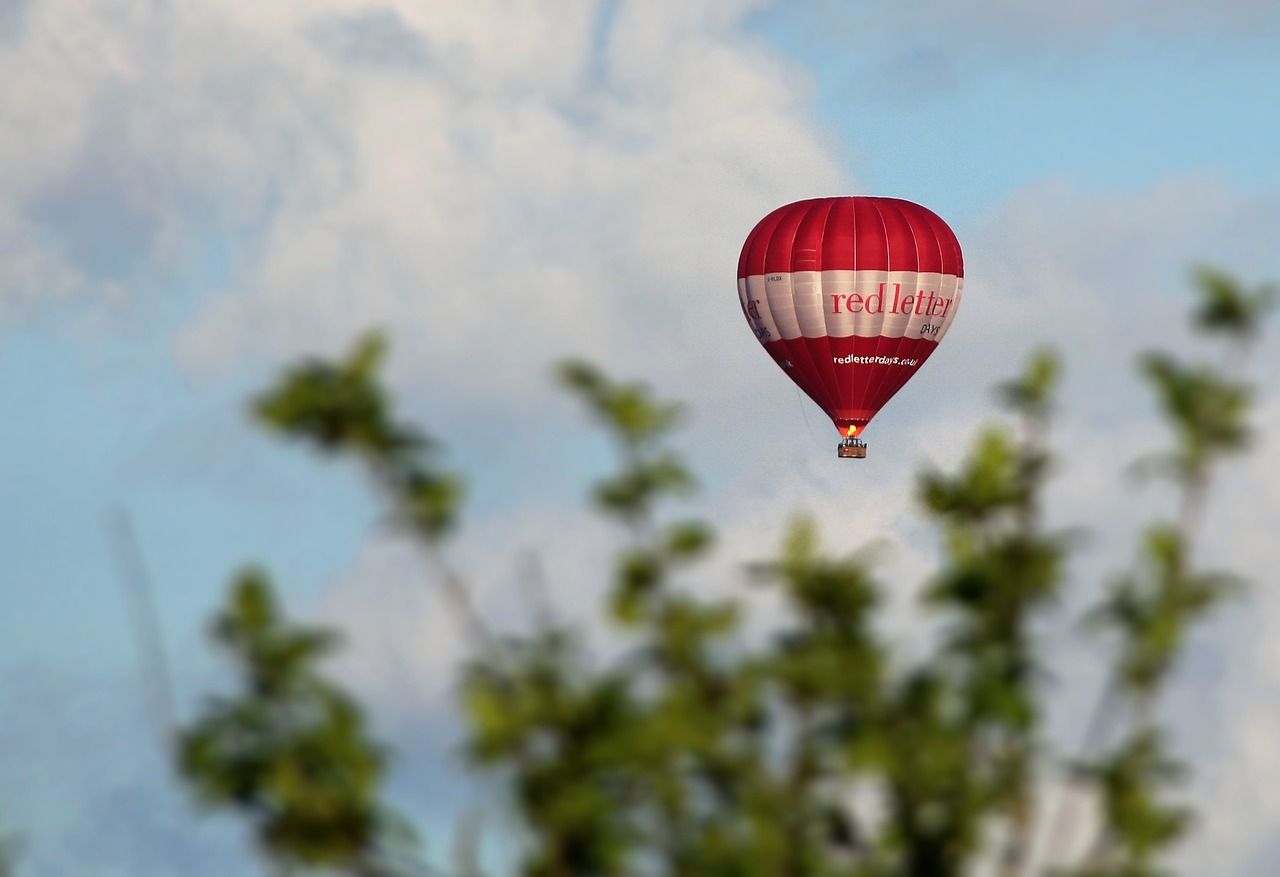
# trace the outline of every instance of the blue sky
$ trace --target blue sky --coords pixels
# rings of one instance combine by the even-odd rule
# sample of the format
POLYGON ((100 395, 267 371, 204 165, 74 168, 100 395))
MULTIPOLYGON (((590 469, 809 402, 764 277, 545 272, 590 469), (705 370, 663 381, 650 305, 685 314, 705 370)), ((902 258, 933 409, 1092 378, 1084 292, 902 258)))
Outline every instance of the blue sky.
MULTIPOLYGON (((1161 441, 1129 363, 1143 345, 1183 346, 1187 267, 1213 261, 1252 281, 1280 277, 1280 10, 1266 2, 1082 2, 1050 11, 993 0, 769 3, 764 0, 568 0, 554 9, 499 0, 307 0, 178 4, 93 0, 0 1, 0 495, 0 825, 26 838, 25 874, 165 874, 196 858, 217 874, 244 862, 243 840, 231 826, 190 821, 157 753, 137 744, 147 728, 136 650, 104 521, 115 508, 128 511, 147 561, 185 710, 219 680, 201 631, 231 572, 249 561, 269 567, 296 614, 344 627, 352 644, 339 672, 364 695, 402 755, 396 794, 446 838, 449 815, 487 797, 453 768, 448 678, 461 647, 414 556, 379 527, 377 507, 357 474, 287 447, 248 424, 246 399, 298 356, 338 353, 365 327, 385 326, 394 342, 389 374, 408 411, 444 441, 471 483, 467 530, 452 550, 490 610, 509 620, 523 560, 536 555, 565 611, 583 611, 597 592, 610 538, 586 518, 584 485, 608 464, 608 448, 550 380, 557 359, 580 354, 690 403, 684 448, 704 478, 701 508, 719 519, 725 551, 706 573, 707 587, 730 587, 734 558, 767 554, 792 511, 812 508, 838 551, 884 536, 897 546, 888 571, 908 591, 928 571, 932 543, 915 521, 909 490, 917 463, 955 461, 972 429, 993 414, 989 391, 1039 342, 1057 343, 1069 364, 1059 443, 1069 454, 1054 494, 1060 517, 1096 531, 1078 573, 1082 587, 1126 563, 1125 541, 1161 496, 1117 489, 1127 461, 1161 441), (737 248, 759 217, 788 200, 843 192, 900 196, 928 205, 951 223, 966 250, 967 299, 939 353, 872 425, 868 466, 837 464, 832 430, 757 347, 734 301, 737 248)), ((1280 653, 1270 641, 1280 602, 1258 581, 1248 612, 1229 613, 1194 650, 1170 710, 1204 768, 1194 794, 1207 805, 1201 837, 1178 855, 1190 872, 1260 877, 1278 868, 1280 653)), ((1274 565, 1273 524, 1280 516, 1277 395, 1263 385, 1258 455, 1222 485, 1205 553, 1261 580, 1274 565)), ((1098 668, 1063 646, 1074 680, 1062 703, 1083 703, 1098 668)), ((1258 374, 1273 377, 1280 362, 1274 341, 1256 352, 1258 374)))

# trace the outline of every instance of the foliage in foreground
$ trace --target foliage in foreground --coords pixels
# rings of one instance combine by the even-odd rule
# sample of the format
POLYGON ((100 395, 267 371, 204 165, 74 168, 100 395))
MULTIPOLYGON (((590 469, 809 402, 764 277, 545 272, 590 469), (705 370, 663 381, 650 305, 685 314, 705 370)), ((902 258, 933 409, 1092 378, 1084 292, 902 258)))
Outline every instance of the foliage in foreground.
MULTIPOLYGON (((605 616, 630 646, 622 658, 605 663, 591 654, 581 628, 548 621, 531 633, 494 635, 473 611, 463 581, 444 561, 444 542, 456 523, 461 480, 442 466, 426 434, 398 420, 377 376, 382 344, 365 338, 342 363, 310 362, 290 372, 257 402, 257 413, 272 428, 327 452, 355 457, 368 467, 398 522, 433 553, 454 610, 475 635, 461 698, 473 764, 504 778, 528 835, 517 870, 528 877, 599 877, 636 874, 743 877, 962 877, 975 874, 1157 877, 1163 857, 1187 831, 1193 814, 1170 797, 1181 769, 1156 710, 1190 630, 1238 586, 1231 576, 1197 567, 1192 552, 1211 480, 1220 463, 1247 448, 1250 389, 1238 373, 1239 352, 1254 341, 1273 296, 1206 269, 1197 276, 1197 329, 1228 348, 1224 365, 1181 362, 1161 352, 1141 361, 1170 431, 1170 449, 1140 462, 1140 470, 1177 486, 1179 506, 1140 536, 1134 571, 1119 577, 1089 619, 1114 644, 1111 681, 1078 764, 1062 776, 1042 734, 1045 688, 1036 623, 1060 600, 1073 534, 1045 530, 1041 505, 1052 463, 1047 441, 1059 364, 1042 351, 999 394, 1018 426, 982 430, 957 471, 925 471, 917 479, 917 497, 943 544, 940 566, 923 589, 925 606, 942 630, 935 652, 908 663, 876 631, 882 585, 868 554, 834 558, 823 551, 815 522, 794 522, 775 561, 750 565, 751 582, 774 589, 787 609, 765 640, 746 635, 746 601, 708 599, 680 583, 714 543, 709 523, 671 518, 667 503, 692 491, 695 479, 667 443, 681 413, 639 384, 615 382, 586 364, 565 365, 561 377, 617 442, 621 467, 595 488, 595 502, 631 536, 613 569, 605 616), (1082 853, 1065 859, 1063 827, 1044 804, 1046 779, 1073 783, 1090 794, 1101 826, 1082 853)), ((292 626, 280 616, 264 576, 246 574, 214 629, 237 669, 243 690, 211 702, 181 735, 181 773, 207 803, 244 812, 266 858, 283 872, 303 865, 362 875, 406 873, 407 866, 385 856, 388 809, 378 800, 384 753, 368 737, 355 704, 322 677, 315 664, 331 644, 328 634, 292 626)))

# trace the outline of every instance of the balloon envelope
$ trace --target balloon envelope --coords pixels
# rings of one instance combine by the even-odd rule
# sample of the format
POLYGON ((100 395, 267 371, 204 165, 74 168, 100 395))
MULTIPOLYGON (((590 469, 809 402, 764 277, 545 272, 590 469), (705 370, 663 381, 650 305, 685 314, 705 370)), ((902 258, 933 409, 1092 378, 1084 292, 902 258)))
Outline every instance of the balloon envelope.
POLYGON ((738 265, 738 288, 743 313, 759 341, 788 376, 829 415, 843 436, 859 435, 873 417, 918 370, 950 328, 963 291, 963 256, 955 234, 935 213, 906 200, 872 197, 835 197, 801 201, 778 208, 761 220, 747 237, 738 265))

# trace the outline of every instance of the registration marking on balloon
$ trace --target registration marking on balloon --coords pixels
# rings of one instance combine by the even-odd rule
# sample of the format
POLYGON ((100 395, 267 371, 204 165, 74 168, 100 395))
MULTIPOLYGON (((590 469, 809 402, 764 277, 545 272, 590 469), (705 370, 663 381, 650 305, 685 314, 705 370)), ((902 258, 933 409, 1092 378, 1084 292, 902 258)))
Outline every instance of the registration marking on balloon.
POLYGON ((815 199, 787 205, 767 215, 748 236, 739 263, 738 284, 741 309, 756 337, 784 371, 829 415, 844 437, 860 434, 875 414, 918 370, 950 328, 963 294, 963 257, 955 236, 942 220, 922 206, 898 199, 859 197, 815 199))

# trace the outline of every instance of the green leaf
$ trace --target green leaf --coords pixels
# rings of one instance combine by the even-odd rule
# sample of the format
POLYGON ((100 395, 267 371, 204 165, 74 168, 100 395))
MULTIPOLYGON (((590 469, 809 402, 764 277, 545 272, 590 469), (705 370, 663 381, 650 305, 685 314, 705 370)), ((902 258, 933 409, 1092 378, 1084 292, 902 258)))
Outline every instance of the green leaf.
POLYGON ((1196 326, 1208 334, 1222 334, 1239 342, 1250 340, 1260 333, 1262 320, 1275 306, 1280 297, 1280 292, 1274 284, 1261 285, 1251 290, 1245 288, 1238 280, 1222 270, 1208 266, 1198 266, 1193 273, 1195 288, 1201 300, 1193 315, 1196 326))
POLYGON ((665 538, 666 543, 665 548, 666 552, 672 559, 685 561, 703 556, 710 548, 714 540, 714 531, 704 523, 697 520, 673 525, 668 528, 665 538))
POLYGON ((282 616, 268 578, 259 571, 244 572, 234 584, 228 605, 212 626, 216 637, 237 670, 238 693, 208 700, 192 723, 178 733, 177 769, 208 806, 240 811, 252 824, 260 850, 283 867, 305 866, 369 870, 380 855, 380 829, 387 809, 377 799, 386 759, 385 750, 366 735, 360 710, 352 699, 322 676, 316 664, 334 647, 336 639, 330 631, 292 626, 282 616))

